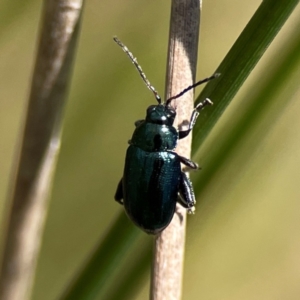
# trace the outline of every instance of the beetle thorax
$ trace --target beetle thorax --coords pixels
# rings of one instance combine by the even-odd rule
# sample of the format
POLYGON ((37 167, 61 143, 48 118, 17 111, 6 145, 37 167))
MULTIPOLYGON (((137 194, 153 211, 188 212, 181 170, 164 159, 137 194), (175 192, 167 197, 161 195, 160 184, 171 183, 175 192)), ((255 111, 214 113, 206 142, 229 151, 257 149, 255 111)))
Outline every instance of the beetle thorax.
POLYGON ((154 152, 161 151, 172 150, 176 147, 178 138, 178 134, 177 130, 173 127, 173 123, 176 116, 176 111, 172 108, 162 104, 150 106, 147 110, 146 120, 139 124, 134 132, 133 136, 131 140, 131 144, 136 146, 140 148, 145 151, 154 152))

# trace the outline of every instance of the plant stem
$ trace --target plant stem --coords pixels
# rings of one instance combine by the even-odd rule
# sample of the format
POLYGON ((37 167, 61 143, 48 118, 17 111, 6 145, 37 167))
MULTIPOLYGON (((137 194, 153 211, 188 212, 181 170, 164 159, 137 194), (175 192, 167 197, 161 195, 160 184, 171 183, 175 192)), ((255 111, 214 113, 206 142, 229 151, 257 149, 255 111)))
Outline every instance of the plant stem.
POLYGON ((41 28, 41 33, 27 110, 20 150, 14 172, 10 194, 10 209, 7 222, 3 261, 2 262, 0 288, 0 300, 21 300, 30 298, 36 266, 37 258, 40 246, 52 179, 60 146, 60 140, 62 124, 62 114, 65 104, 68 84, 70 80, 71 70, 79 28, 79 22, 83 4, 83 0, 46 0, 44 3, 41 28))
POLYGON ((193 155, 195 154, 209 133, 221 116, 237 92, 265 52, 289 17, 299 3, 299 0, 288 0, 284 1, 274 0, 263 0, 260 5, 237 40, 232 47, 217 69, 215 73, 221 73, 220 77, 206 85, 198 97, 196 103, 208 97, 214 102, 214 104, 209 114, 204 113, 198 120, 195 125, 193 132, 193 155))
MULTIPOLYGON (((172 3, 170 25, 166 88, 166 99, 177 94, 185 88, 195 82, 200 16, 201 0, 173 0, 172 3)), ((185 239, 186 217, 186 209, 177 204, 177 211, 170 225, 160 234, 155 239, 155 250, 151 282, 150 300, 156 300, 169 299, 176 300, 181 299, 181 292, 185 239)), ((190 118, 193 107, 194 92, 191 90, 185 94, 179 99, 171 102, 176 109, 177 113, 177 123, 179 127, 190 118)), ((178 144, 176 151, 181 155, 186 157, 190 157, 191 142, 191 136, 189 136, 178 144)))

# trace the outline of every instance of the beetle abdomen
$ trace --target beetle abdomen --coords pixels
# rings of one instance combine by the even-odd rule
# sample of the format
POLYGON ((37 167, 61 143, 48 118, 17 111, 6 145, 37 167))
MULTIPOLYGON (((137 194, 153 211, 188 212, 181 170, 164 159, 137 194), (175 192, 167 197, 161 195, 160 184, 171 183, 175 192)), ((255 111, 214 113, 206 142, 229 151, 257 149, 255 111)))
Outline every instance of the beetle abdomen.
POLYGON ((126 212, 134 223, 148 233, 156 233, 163 230, 171 221, 175 211, 181 171, 179 158, 175 153, 165 152, 146 152, 137 147, 130 145, 127 151, 123 182, 124 205, 126 212))

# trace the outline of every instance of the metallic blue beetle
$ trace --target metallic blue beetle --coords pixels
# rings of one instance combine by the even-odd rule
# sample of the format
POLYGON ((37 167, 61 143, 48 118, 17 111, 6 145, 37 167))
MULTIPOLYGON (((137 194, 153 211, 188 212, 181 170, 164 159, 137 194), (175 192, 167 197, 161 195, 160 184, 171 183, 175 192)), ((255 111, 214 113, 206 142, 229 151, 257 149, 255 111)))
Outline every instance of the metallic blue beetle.
POLYGON ((139 227, 146 232, 150 234, 157 234, 166 228, 171 221, 175 212, 177 201, 191 213, 195 211, 194 206, 196 202, 191 181, 181 169, 181 163, 192 169, 197 169, 198 165, 190 160, 179 155, 174 150, 176 147, 178 139, 182 139, 188 135, 192 129, 195 123, 201 109, 205 106, 212 103, 208 98, 196 106, 191 116, 188 129, 183 131, 178 131, 173 127, 173 123, 176 116, 176 112, 170 104, 172 100, 178 98, 189 90, 218 76, 217 74, 196 83, 190 86, 177 95, 168 99, 165 103, 161 103, 161 99, 157 92, 147 79, 136 59, 128 49, 121 41, 114 37, 114 41, 118 44, 129 57, 136 67, 147 86, 154 94, 159 104, 148 107, 145 120, 140 120, 135 123, 136 128, 130 141, 127 151, 123 177, 119 182, 115 196, 115 200, 124 205, 125 210, 130 219, 139 227))

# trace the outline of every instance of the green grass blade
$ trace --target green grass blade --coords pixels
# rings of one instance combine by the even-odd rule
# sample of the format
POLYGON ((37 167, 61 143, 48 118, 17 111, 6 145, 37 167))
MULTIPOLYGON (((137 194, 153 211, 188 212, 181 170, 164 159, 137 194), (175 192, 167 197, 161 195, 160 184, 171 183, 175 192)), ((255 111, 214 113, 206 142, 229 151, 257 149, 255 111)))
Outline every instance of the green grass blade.
POLYGON ((275 37, 292 12, 299 2, 298 0, 289 0, 285 1, 275 0, 265 0, 260 6, 221 64, 217 69, 216 73, 221 73, 220 77, 210 82, 204 89, 196 101, 198 103, 208 96, 214 103, 213 107, 202 112, 201 115, 194 128, 193 133, 193 144, 192 153, 194 155, 213 127, 250 73, 264 53, 269 45, 275 37))
POLYGON ((140 248, 135 247, 136 254, 134 260, 131 262, 130 267, 125 270, 120 270, 118 278, 114 283, 110 285, 110 288, 105 295, 104 299, 115 300, 129 300, 133 299, 135 294, 139 292, 141 287, 149 277, 148 273, 149 267, 151 263, 153 252, 152 250, 153 246, 153 241, 143 237, 143 241, 144 247, 140 248))
POLYGON ((284 45, 285 51, 280 51, 281 55, 281 60, 277 67, 271 73, 257 95, 250 96, 246 101, 251 104, 243 115, 240 115, 238 119, 232 127, 232 130, 226 130, 223 135, 228 132, 227 136, 222 139, 225 142, 217 144, 208 155, 209 157, 206 161, 206 166, 201 175, 197 176, 193 181, 196 194, 198 194, 210 181, 214 175, 242 141, 249 136, 249 133, 254 126, 263 119, 267 112, 276 106, 277 112, 272 122, 275 123, 277 113, 277 117, 281 116, 281 112, 288 103, 295 89, 291 89, 285 92, 285 97, 278 99, 277 95, 284 89, 287 82, 293 75, 294 71, 300 68, 300 37, 295 34, 300 25, 299 25, 291 35, 290 43, 284 45), (296 36, 298 39, 291 39, 296 36))
POLYGON ((71 285, 68 290, 61 298, 66 300, 95 299, 100 293, 104 292, 104 287, 110 279, 113 274, 118 268, 123 259, 123 255, 132 247, 132 245, 141 233, 128 219, 126 215, 122 212, 104 239, 97 248, 75 281, 71 285))

